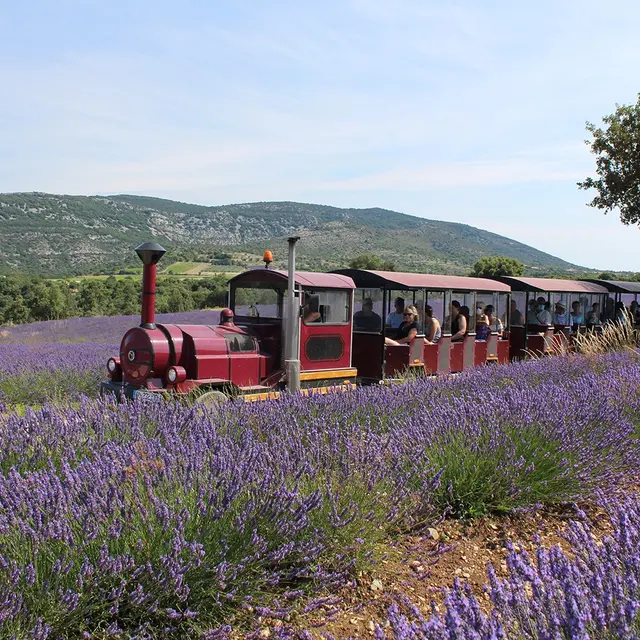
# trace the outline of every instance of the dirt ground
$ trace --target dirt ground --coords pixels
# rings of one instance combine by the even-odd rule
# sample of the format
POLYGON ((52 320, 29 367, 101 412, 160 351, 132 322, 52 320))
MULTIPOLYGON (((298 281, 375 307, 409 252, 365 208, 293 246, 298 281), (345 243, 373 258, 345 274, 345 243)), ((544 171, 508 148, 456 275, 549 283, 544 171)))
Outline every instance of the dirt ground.
MULTIPOLYGON (((336 601, 308 614, 296 616, 290 623, 301 629, 306 629, 317 639, 328 633, 340 640, 349 638, 366 639, 373 637, 376 623, 383 624, 389 606, 398 594, 406 596, 429 616, 431 612, 431 602, 442 603, 442 588, 450 586, 456 576, 462 581, 467 581, 478 599, 489 606, 489 597, 482 588, 488 581, 486 571, 488 563, 492 563, 499 576, 507 576, 506 545, 509 540, 530 552, 537 547, 533 540, 537 534, 546 548, 558 544, 566 548, 566 543, 559 534, 571 519, 576 519, 576 512, 570 507, 559 507, 523 515, 481 519, 468 524, 452 520, 446 521, 418 536, 405 536, 389 543, 373 571, 361 574, 338 594, 334 594, 336 601)), ((587 505, 579 505, 587 514, 598 536, 610 532, 611 526, 604 512, 587 505)), ((283 622, 272 620, 261 620, 260 638, 270 638, 273 628, 283 622)))

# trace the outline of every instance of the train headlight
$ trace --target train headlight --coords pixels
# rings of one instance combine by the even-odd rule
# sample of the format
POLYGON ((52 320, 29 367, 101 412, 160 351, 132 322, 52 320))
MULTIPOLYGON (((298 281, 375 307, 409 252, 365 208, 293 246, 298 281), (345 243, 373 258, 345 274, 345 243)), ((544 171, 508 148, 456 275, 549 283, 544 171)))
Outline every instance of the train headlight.
POLYGON ((171 384, 175 384, 185 381, 187 376, 186 371, 183 367, 177 366, 171 366, 167 371, 166 376, 167 382, 171 384))

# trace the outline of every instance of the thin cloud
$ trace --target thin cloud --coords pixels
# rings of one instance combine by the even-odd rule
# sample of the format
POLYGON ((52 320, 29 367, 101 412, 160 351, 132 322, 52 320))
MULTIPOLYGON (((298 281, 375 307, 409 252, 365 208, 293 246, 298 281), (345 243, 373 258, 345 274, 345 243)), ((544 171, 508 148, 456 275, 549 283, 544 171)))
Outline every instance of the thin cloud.
POLYGON ((403 167, 384 172, 371 174, 344 180, 325 182, 322 187, 331 190, 378 190, 383 189, 404 190, 445 189, 463 187, 497 186, 536 182, 574 181, 584 177, 584 171, 576 167, 576 162, 570 163, 549 151, 549 156, 545 158, 538 153, 523 154, 496 160, 437 164, 433 164, 420 168, 403 167))

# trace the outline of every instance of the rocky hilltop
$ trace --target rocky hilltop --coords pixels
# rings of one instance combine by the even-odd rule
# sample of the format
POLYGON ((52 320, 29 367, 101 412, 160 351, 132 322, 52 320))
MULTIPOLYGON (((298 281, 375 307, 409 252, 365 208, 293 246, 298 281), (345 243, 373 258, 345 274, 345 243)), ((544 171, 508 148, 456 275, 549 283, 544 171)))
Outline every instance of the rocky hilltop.
POLYGON ((155 198, 126 195, 102 196, 72 196, 38 193, 0 194, 0 272, 7 273, 15 271, 56 275, 76 275, 136 264, 131 249, 139 242, 151 239, 163 243, 170 252, 185 254, 220 250, 234 253, 239 265, 258 261, 265 247, 273 249, 282 264, 286 254, 286 237, 294 233, 301 236, 300 263, 301 268, 327 269, 345 266, 350 258, 361 253, 375 253, 405 270, 456 273, 466 273, 474 262, 482 255, 501 255, 514 257, 524 262, 530 273, 571 272, 578 268, 560 259, 508 238, 466 225, 420 218, 384 209, 345 209, 321 205, 289 202, 261 202, 208 207, 155 198))

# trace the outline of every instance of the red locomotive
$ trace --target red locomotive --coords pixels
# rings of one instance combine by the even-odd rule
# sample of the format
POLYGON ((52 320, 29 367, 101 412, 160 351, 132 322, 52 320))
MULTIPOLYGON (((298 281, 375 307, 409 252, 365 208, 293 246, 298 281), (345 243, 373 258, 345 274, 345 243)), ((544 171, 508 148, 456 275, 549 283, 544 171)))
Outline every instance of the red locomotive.
POLYGON ((108 361, 109 380, 102 383, 102 390, 132 398, 139 393, 192 395, 200 402, 219 401, 230 396, 241 396, 248 400, 275 397, 280 390, 315 389, 320 392, 355 382, 368 383, 397 378, 410 369, 430 374, 461 371, 485 363, 502 363, 524 357, 528 351, 549 352, 553 342, 584 328, 590 314, 600 308, 602 321, 607 321, 606 310, 614 305, 609 290, 617 296, 640 296, 637 283, 607 283, 529 278, 479 278, 347 269, 329 273, 296 272, 295 268, 295 238, 289 238, 289 272, 269 268, 271 253, 265 252, 265 267, 247 270, 229 281, 229 308, 222 311, 219 326, 155 324, 156 265, 166 251, 156 243, 144 243, 135 250, 144 264, 141 324, 125 333, 118 356, 108 361), (441 336, 436 344, 428 343, 421 333, 407 345, 388 344, 386 337, 393 336, 393 305, 415 307, 420 323, 424 328, 425 311, 440 319, 441 336), (467 310, 467 331, 459 342, 451 342, 452 311, 456 307, 467 310), (490 308, 495 325, 480 339, 474 323, 490 308))
POLYGON ((286 386, 292 390, 307 387, 323 389, 328 385, 355 381, 356 371, 351 365, 351 310, 355 285, 349 277, 335 274, 294 272, 295 238, 290 239, 290 274, 269 267, 270 252, 265 252, 266 268, 246 271, 230 281, 230 309, 223 309, 219 326, 155 324, 156 265, 166 251, 157 243, 145 243, 135 249, 143 264, 142 316, 140 326, 130 329, 122 339, 119 356, 108 360, 109 381, 102 383, 102 390, 131 398, 140 393, 168 392, 193 396, 200 402, 218 401, 227 396, 241 395, 248 399, 259 399, 271 396, 286 386))

